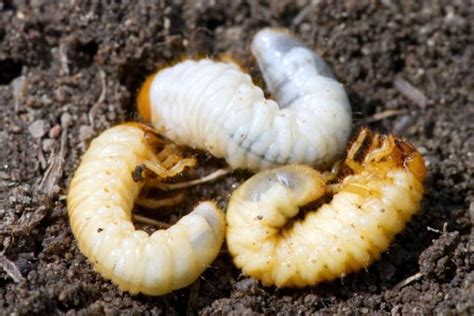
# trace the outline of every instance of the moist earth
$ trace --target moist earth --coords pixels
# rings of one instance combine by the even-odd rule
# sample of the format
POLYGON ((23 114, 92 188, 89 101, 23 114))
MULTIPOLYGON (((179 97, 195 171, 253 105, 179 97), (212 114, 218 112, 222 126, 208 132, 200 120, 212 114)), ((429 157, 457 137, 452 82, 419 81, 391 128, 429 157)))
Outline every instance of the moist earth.
MULTIPOLYGON (((472 230, 474 214, 474 106, 474 33, 474 5, 470 0, 420 1, 179 1, 6 1, 0 4, 0 314, 30 315, 35 314, 283 314, 331 313, 352 314, 474 314, 474 248, 472 230), (210 268, 192 286, 161 297, 131 296, 97 274, 79 250, 69 227, 65 198, 69 181, 91 139, 113 124, 139 119, 133 104, 137 90, 147 75, 159 68, 188 57, 231 55, 261 83, 261 77, 249 52, 249 44, 255 32, 265 26, 286 27, 321 54, 346 88, 353 106, 355 131, 362 126, 399 135, 415 145, 424 156, 428 167, 426 191, 421 210, 398 236, 381 259, 365 270, 331 282, 301 289, 282 289, 264 287, 235 268, 225 247, 210 268)), ((235 172, 220 180, 188 190, 185 204, 174 208, 163 219, 172 222, 191 209, 196 201, 212 198, 225 208, 231 192, 251 173, 235 172)), ((197 153, 200 165, 194 176, 205 174, 226 164, 203 153, 197 153)), ((157 218, 160 211, 146 215, 157 218)))

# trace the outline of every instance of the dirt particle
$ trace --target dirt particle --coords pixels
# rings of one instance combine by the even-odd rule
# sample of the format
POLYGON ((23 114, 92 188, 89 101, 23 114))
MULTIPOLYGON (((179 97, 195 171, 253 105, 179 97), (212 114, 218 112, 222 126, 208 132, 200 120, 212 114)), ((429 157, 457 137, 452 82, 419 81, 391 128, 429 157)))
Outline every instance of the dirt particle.
POLYGON ((44 152, 49 152, 54 148, 56 141, 54 139, 48 138, 49 139, 44 139, 42 142, 42 148, 44 152))
POLYGON ((46 122, 43 120, 37 120, 28 126, 28 130, 33 138, 41 138, 45 135, 46 131, 46 122))
POLYGON ((72 123, 72 118, 70 114, 68 113, 63 113, 61 116, 60 120, 61 124, 61 127, 64 129, 71 125, 72 123))
POLYGON ((459 232, 446 233, 441 234, 439 239, 434 240, 433 244, 421 253, 419 260, 420 268, 420 272, 425 275, 434 276, 441 280, 445 280, 447 278, 451 278, 455 268, 451 258, 455 255, 454 251, 459 241, 459 232))
POLYGON ((48 133, 50 138, 55 138, 59 137, 59 136, 61 133, 61 127, 60 125, 56 125, 52 127, 49 131, 49 133, 48 133))
POLYGON ((87 141, 93 137, 94 133, 94 131, 92 127, 88 125, 81 125, 79 129, 79 138, 81 142, 83 142, 87 141))
MULTIPOLYGON (((0 17, 0 105, 4 121, 0 123, 0 207, 1 249, 27 280, 27 284, 17 283, 0 267, 0 314, 204 314, 359 314, 363 312, 399 315, 418 313, 449 314, 473 314, 472 286, 474 282, 471 229, 474 212, 472 146, 472 126, 469 111, 473 102, 472 35, 474 12, 465 1, 281 1, 210 1, 62 2, 60 6, 50 1, 4 1, 0 17), (80 159, 84 140, 114 124, 136 120, 133 101, 137 89, 146 75, 181 58, 229 53, 261 83, 260 75, 248 49, 252 35, 264 25, 289 26, 302 39, 323 55, 347 90, 356 121, 388 110, 399 114, 368 122, 369 127, 401 135, 414 144, 427 160, 429 171, 422 211, 414 218, 378 262, 365 271, 348 275, 341 280, 303 289, 279 289, 264 286, 234 268, 226 248, 203 276, 193 310, 187 310, 186 300, 191 296, 189 287, 160 298, 124 294, 109 282, 96 274, 80 253, 70 233, 65 197, 69 180, 80 159), (40 203, 34 187, 45 174, 38 166, 37 152, 27 127, 35 120, 44 120, 45 126, 41 144, 48 160, 58 156, 61 138, 65 136, 65 158, 54 178, 50 204, 40 203), (102 89, 98 69, 107 73, 107 94, 95 116, 94 130, 85 126, 80 137, 80 127, 87 123, 88 112, 100 97, 102 89), (56 125, 59 116, 61 129, 58 138, 44 136, 56 125), (400 288, 393 287, 414 274, 422 276, 400 288), (426 230, 427 226, 435 227, 442 233, 426 230), (62 55, 49 53, 62 47, 62 55), (441 229, 447 221, 448 231, 441 229)), ((173 209, 178 214, 188 212, 198 200, 213 198, 225 209, 230 193, 251 174, 238 171, 218 183, 189 189, 184 203, 173 209)), ((203 153, 198 170, 204 175, 215 161, 203 153)), ((310 253, 308 264, 319 264, 310 253)), ((181 216, 173 215, 170 222, 181 216)))
POLYGON ((396 78, 394 81, 394 87, 403 95, 411 101, 417 105, 422 108, 425 108, 428 102, 428 100, 424 93, 414 86, 409 82, 401 78, 396 78))

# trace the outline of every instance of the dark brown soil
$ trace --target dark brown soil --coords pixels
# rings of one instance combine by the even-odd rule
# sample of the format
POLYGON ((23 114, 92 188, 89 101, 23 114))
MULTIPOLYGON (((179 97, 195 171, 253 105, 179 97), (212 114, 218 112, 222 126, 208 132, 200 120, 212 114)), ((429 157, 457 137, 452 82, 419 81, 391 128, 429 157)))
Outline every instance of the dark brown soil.
MULTIPOLYGON (((474 71, 474 4, 471 0, 419 1, 313 1, 157 1, 154 5, 144 1, 55 1, 0 0, 0 149, 0 314, 161 314, 168 313, 237 314, 350 313, 409 314, 474 314, 474 246, 471 229, 474 216, 474 71), (387 253, 367 270, 330 283, 303 289, 279 289, 263 286, 238 272, 224 249, 216 261, 193 286, 162 297, 130 296, 96 274, 78 249, 68 223, 65 195, 69 181, 90 139, 111 125, 136 118, 133 98, 144 77, 157 68, 182 57, 230 53, 259 76, 249 52, 249 43, 257 29, 268 25, 288 27, 324 56, 346 87, 353 105, 355 124, 396 133, 411 141, 425 156, 429 171, 422 210, 396 239, 387 253)), ((191 190, 186 210, 197 200, 208 197, 217 199, 224 208, 232 189, 250 174, 234 173, 223 180, 191 190)), ((202 154, 200 173, 219 163, 202 154)))

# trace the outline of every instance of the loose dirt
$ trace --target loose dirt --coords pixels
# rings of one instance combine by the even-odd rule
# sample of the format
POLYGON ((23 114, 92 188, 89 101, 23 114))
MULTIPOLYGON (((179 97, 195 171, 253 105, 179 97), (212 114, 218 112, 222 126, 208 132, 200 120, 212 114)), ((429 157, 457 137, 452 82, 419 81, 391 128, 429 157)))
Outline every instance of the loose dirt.
MULTIPOLYGON (((474 5, 469 1, 357 1, 180 1, 95 1, 6 1, 0 3, 0 314, 30 315, 35 314, 234 314, 373 313, 398 315, 405 314, 474 314, 474 248, 472 229, 474 214, 474 71, 474 5), (398 134, 414 144, 425 157, 429 170, 422 210, 396 239, 381 259, 366 270, 329 283, 302 289, 279 289, 262 286, 252 279, 243 277, 233 265, 225 248, 199 281, 187 288, 162 297, 131 296, 96 274, 78 248, 68 224, 65 196, 70 179, 91 139, 109 126, 138 118, 134 108, 134 97, 146 75, 181 58, 207 55, 232 54, 258 79, 259 74, 249 52, 249 44, 256 30, 268 25, 288 27, 325 58, 346 87, 353 105, 355 125, 398 134)), ((251 174, 236 171, 222 180, 189 190, 188 203, 176 209, 189 211, 194 201, 212 197, 224 208, 232 190, 251 174)), ((198 174, 203 174, 224 163, 201 153, 198 174)))

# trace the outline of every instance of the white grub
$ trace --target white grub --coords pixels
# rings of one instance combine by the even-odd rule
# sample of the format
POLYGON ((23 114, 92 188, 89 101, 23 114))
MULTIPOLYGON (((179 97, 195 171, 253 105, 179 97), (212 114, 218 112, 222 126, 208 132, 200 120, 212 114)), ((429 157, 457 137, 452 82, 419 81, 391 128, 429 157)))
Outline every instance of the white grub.
POLYGON ((185 167, 193 165, 194 160, 182 159, 172 146, 166 147, 157 154, 146 138, 146 129, 139 124, 127 123, 109 129, 93 140, 73 178, 69 188, 67 201, 71 227, 82 253, 86 256, 101 275, 118 285, 120 289, 135 294, 139 292, 150 295, 161 295, 189 285, 194 282, 216 257, 224 240, 225 222, 223 214, 213 202, 202 202, 190 213, 166 230, 158 230, 150 235, 141 230, 136 230, 133 224, 131 211, 141 189, 146 184, 146 180, 133 179, 132 174, 137 167, 144 164, 154 166, 163 177, 171 177, 181 172, 185 167))
POLYGON ((344 150, 351 130, 351 107, 342 84, 336 81, 329 67, 322 58, 284 30, 264 29, 256 34, 252 44, 252 52, 256 58, 269 92, 273 99, 266 99, 263 90, 252 82, 252 78, 241 70, 237 64, 230 62, 219 62, 208 59, 184 61, 150 76, 141 89, 137 102, 140 113, 162 134, 179 144, 206 150, 217 157, 225 158, 231 167, 249 169, 255 171, 286 164, 299 163, 321 167, 331 164, 344 150))

